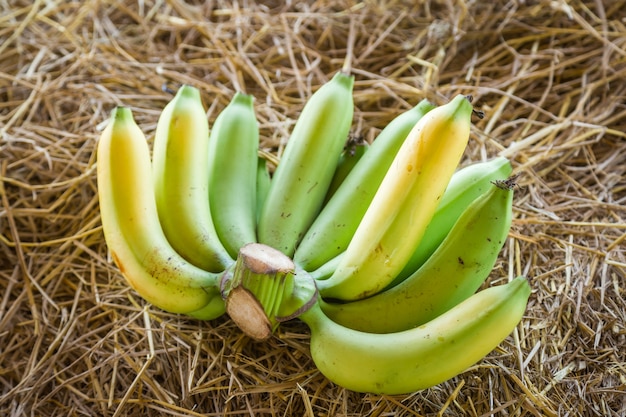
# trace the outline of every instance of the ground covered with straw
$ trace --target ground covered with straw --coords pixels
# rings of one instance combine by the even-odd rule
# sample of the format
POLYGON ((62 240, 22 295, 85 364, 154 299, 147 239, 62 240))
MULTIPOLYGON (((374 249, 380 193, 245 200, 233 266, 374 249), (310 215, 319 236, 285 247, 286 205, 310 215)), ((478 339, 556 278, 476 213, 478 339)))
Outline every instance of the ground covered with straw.
POLYGON ((626 2, 622 0, 370 1, 270 1, 94 0, 83 1, 0 1, 0 416, 22 416, 626 416, 626 220, 626 2), (298 321, 286 323, 269 342, 252 342, 226 317, 210 322, 193 321, 152 308, 128 287, 108 256, 99 219, 94 151, 98 135, 114 105, 131 106, 140 125, 150 138, 160 111, 183 82, 201 88, 211 122, 238 89, 254 95, 263 147, 271 156, 279 155, 305 99, 343 65, 348 56, 356 78, 353 134, 371 140, 393 117, 425 97, 440 105, 458 93, 473 95, 475 106, 487 115, 475 123, 464 163, 506 154, 519 176, 511 235, 487 284, 498 285, 516 275, 527 275, 533 290, 525 317, 513 334, 488 356, 466 372, 434 388, 403 396, 358 395, 328 382, 315 368, 308 351, 308 328, 298 321))

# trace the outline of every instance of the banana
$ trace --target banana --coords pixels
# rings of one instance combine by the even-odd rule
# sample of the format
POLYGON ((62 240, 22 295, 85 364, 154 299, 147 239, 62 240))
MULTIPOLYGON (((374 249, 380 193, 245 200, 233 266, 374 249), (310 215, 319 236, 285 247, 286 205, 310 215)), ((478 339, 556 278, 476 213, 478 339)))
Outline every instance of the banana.
POLYGON ((341 253, 325 263, 321 266, 319 268, 315 269, 309 273, 311 277, 315 280, 324 280, 329 278, 334 272, 339 264, 344 253, 341 253))
POLYGON ((442 314, 473 294, 489 275, 505 242, 511 223, 513 190, 505 185, 492 185, 486 192, 479 196, 465 209, 441 244, 427 261, 414 273, 398 285, 365 299, 342 304, 337 304, 321 301, 324 313, 337 323, 358 330, 375 333, 390 333, 409 329, 423 324, 442 314))
POLYGON ((392 162, 400 147, 415 124, 429 111, 436 107, 426 100, 422 100, 416 106, 393 119, 380 133, 372 143, 367 152, 350 172, 316 218, 297 248, 294 257, 294 261, 305 270, 312 271, 317 269, 344 251, 347 247, 392 162))
POLYGON ((257 176, 259 137, 258 123, 254 112, 252 96, 237 92, 231 101, 220 113, 214 123, 209 140, 209 200, 211 211, 217 234, 231 256, 236 258, 240 248, 246 244, 256 242, 257 205, 257 176))
POLYGON ((267 160, 259 155, 257 169, 256 186, 257 190, 256 194, 257 202, 256 200, 257 214, 257 222, 260 215, 260 211, 263 206, 269 190, 271 183, 271 176, 267 164, 267 160))
POLYGON ((297 244, 319 212, 336 168, 350 129, 353 115, 353 103, 352 90, 355 77, 339 72, 329 82, 325 84, 310 97, 298 119, 276 170, 260 217, 257 231, 259 242, 273 247, 291 258, 297 244))
POLYGON ((447 188, 432 219, 425 230, 424 237, 404 268, 389 286, 394 286, 401 282, 417 270, 431 256, 447 235, 463 211, 480 195, 490 188, 492 182, 506 178, 511 174, 512 166, 506 157, 498 157, 485 162, 479 162, 466 166, 459 170, 453 175, 447 188))
POLYGON ((221 316, 225 313, 225 302, 222 298, 222 293, 217 289, 212 287, 206 290, 209 295, 210 299, 209 303, 202 307, 201 309, 189 312, 184 315, 200 320, 212 320, 221 316))
POLYGON ((210 211, 209 203, 208 148, 209 129, 205 111, 201 101, 200 92, 194 87, 185 85, 180 88, 176 95, 164 108, 157 123, 154 141, 152 167, 154 174, 154 191, 160 222, 167 238, 173 248, 187 260, 197 266, 208 271, 219 272, 233 262, 218 237, 210 211))
POLYGON ((391 395, 409 393, 434 386, 459 374, 484 357, 509 335, 522 318, 530 293, 530 287, 524 277, 518 277, 507 284, 489 288, 477 293, 431 321, 419 327, 400 332, 385 334, 366 333, 344 327, 330 320, 317 305, 300 316, 311 329, 310 349, 313 360, 320 372, 333 382, 352 391, 391 395))
POLYGON ((426 113, 411 131, 398 152, 352 238, 334 273, 330 278, 318 282, 320 293, 324 298, 332 298, 346 301, 364 298, 375 294, 389 285, 406 264, 417 247, 460 160, 468 143, 473 108, 468 98, 459 95, 450 102, 426 113))
POLYGON ((354 137, 349 139, 341 155, 336 169, 324 200, 324 205, 327 203, 354 167, 367 151, 370 145, 361 137, 354 137))
POLYGON ((169 243, 161 227, 155 199, 149 149, 145 136, 134 120, 130 108, 120 107, 113 111, 110 122, 101 134, 97 149, 97 178, 101 218, 105 239, 112 257, 127 281, 145 300, 166 311, 174 313, 188 313, 203 310, 205 318, 214 318, 224 313, 225 308, 219 297, 219 274, 207 272, 191 264, 178 254, 169 243))

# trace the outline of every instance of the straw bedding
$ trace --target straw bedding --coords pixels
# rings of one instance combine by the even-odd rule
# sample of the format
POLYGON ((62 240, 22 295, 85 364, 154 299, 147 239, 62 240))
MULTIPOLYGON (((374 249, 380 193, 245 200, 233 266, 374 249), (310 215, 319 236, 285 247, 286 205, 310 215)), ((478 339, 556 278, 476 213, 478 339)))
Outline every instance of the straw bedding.
POLYGON ((123 0, 72 2, 68 1, 0 1, 0 415, 7 416, 510 416, 626 416, 625 238, 626 234, 626 2, 622 0, 498 0, 490 2, 446 0, 334 2, 123 0), (476 120, 463 164, 503 154, 510 157, 519 176, 511 235, 487 284, 497 285, 516 275, 525 274, 534 288, 525 317, 514 333, 474 368, 436 387, 406 396, 359 395, 335 386, 318 373, 308 354, 308 328, 298 321, 286 323, 272 340, 257 344, 246 337, 226 317, 210 322, 199 322, 163 312, 146 304, 124 281, 108 257, 99 219, 94 151, 99 132, 115 104, 131 106, 143 130, 151 138, 159 112, 179 85, 186 83, 201 88, 211 122, 237 89, 254 95, 264 151, 278 157, 306 97, 343 65, 347 55, 356 76, 354 134, 370 139, 396 115, 425 97, 440 105, 457 93, 473 94, 476 107, 486 113, 485 120, 476 120))

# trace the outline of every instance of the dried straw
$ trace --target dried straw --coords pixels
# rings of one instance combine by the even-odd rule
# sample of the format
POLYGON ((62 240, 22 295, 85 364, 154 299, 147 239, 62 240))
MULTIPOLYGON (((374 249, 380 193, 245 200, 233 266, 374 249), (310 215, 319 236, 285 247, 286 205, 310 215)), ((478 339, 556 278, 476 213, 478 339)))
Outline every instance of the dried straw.
POLYGON ((0 3, 0 414, 50 416, 427 416, 626 416, 625 302, 626 238, 626 0, 555 0, 468 2, 458 0, 261 2, 245 1, 13 1, 0 3), (166 90, 187 83, 201 88, 212 121, 237 89, 255 95, 264 151, 278 157, 306 97, 347 63, 356 75, 354 133, 371 140, 390 119, 425 97, 439 104, 458 93, 471 94, 488 117, 476 122, 464 163, 503 154, 511 158, 521 179, 515 200, 515 218, 510 238, 488 283, 495 286, 520 273, 529 277, 533 290, 527 313, 515 332, 490 355, 467 372, 439 386, 406 396, 360 395, 335 386, 318 373, 309 356, 307 327, 290 321, 267 343, 250 342, 226 317, 207 323, 170 315, 148 305, 128 287, 108 258, 100 226, 94 169, 94 144, 111 109, 118 104, 131 106, 140 125, 150 137, 159 113, 172 94, 166 90))

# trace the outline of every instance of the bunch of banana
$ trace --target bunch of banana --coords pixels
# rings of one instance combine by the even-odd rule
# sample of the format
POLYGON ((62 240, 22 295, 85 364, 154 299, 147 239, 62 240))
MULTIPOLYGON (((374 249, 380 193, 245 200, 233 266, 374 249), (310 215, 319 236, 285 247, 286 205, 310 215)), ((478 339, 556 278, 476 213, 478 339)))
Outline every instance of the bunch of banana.
POLYGON ((128 108, 116 108, 98 143, 98 184, 103 230, 111 255, 129 284, 149 302, 164 310, 207 320, 228 313, 246 334, 261 340, 270 336, 283 321, 299 317, 311 328, 311 354, 320 371, 335 383, 355 391, 390 394, 407 393, 432 386, 460 373, 494 348, 518 325, 531 290, 524 278, 477 292, 490 274, 510 229, 514 181, 508 179, 512 169, 507 158, 496 158, 457 169, 469 140, 473 107, 469 98, 460 95, 438 107, 424 100, 389 123, 371 145, 347 143, 352 121, 354 76, 339 72, 311 96, 298 118, 273 175, 259 151, 259 133, 252 96, 237 92, 210 129, 198 89, 184 85, 164 108, 157 125, 151 159, 148 143, 128 108))
POLYGON ((411 275, 393 287, 368 298, 348 303, 333 303, 322 301, 322 310, 333 320, 345 326, 364 331, 378 333, 386 333, 404 330, 422 325, 440 315, 475 293, 489 275, 505 242, 510 227, 513 192, 508 186, 492 184, 490 188, 471 202, 462 213, 442 242, 424 264, 411 275))
POLYGON ((406 264, 420 241, 465 150, 469 137, 473 107, 466 97, 459 95, 447 104, 431 110, 416 123, 398 151, 358 226, 334 272, 329 278, 319 282, 321 296, 346 301, 364 298, 375 294, 389 285, 406 264))
MULTIPOLYGON (((220 274, 206 271, 192 264, 174 249, 164 232, 157 208, 149 149, 145 136, 134 120, 130 108, 119 107, 113 111, 110 122, 102 133, 97 150, 97 172, 101 219, 105 238, 112 257, 129 284, 146 300, 165 311, 188 314, 196 317, 209 319, 220 316, 225 310, 219 289, 220 274)), ((188 213, 183 211, 175 217, 183 217, 188 213)), ((193 239, 195 234, 192 229, 189 238, 193 239)))

